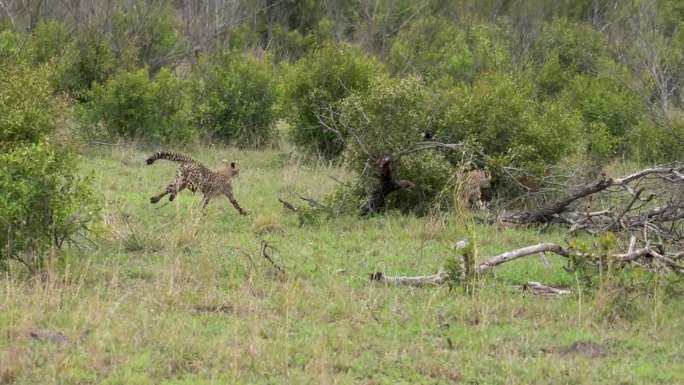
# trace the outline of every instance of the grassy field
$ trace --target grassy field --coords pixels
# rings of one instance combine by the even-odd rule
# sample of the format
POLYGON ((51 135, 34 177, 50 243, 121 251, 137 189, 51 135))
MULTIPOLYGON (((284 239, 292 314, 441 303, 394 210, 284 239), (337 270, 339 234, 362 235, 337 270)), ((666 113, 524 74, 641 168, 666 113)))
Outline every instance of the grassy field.
POLYGON ((35 384, 333 384, 604 384, 684 383, 684 305, 681 298, 667 299, 657 284, 622 301, 607 288, 586 296, 580 291, 575 277, 561 269, 565 261, 550 255, 550 267, 534 256, 506 264, 479 282, 473 295, 443 287, 390 287, 370 282, 367 275, 378 270, 391 275, 417 275, 437 272, 451 253, 454 240, 476 237, 482 257, 543 241, 564 243, 562 231, 506 230, 480 226, 467 233, 457 215, 435 215, 421 218, 390 213, 370 218, 345 216, 300 226, 297 216, 283 209, 278 197, 300 204, 296 194, 323 197, 334 189, 338 179, 349 178, 341 168, 307 163, 282 152, 243 151, 223 148, 204 148, 190 153, 211 167, 224 158, 237 160, 243 169, 234 186, 238 201, 253 214, 241 217, 226 199, 212 200, 203 219, 199 214, 201 198, 186 191, 170 204, 151 205, 148 199, 173 179, 176 165, 168 161, 145 167, 143 160, 151 153, 123 147, 91 149, 82 160, 82 172, 91 177, 102 202, 101 222, 97 226, 96 247, 91 246, 83 255, 70 250, 68 259, 39 278, 29 279, 20 271, 4 275, 0 287, 0 383, 35 384), (516 292, 511 285, 529 280, 569 287, 576 294, 562 299, 546 299, 516 292), (68 337, 67 343, 46 342, 28 336, 34 327, 60 331, 68 337), (263 241, 274 247, 268 254, 286 270, 281 276, 260 253, 263 241))

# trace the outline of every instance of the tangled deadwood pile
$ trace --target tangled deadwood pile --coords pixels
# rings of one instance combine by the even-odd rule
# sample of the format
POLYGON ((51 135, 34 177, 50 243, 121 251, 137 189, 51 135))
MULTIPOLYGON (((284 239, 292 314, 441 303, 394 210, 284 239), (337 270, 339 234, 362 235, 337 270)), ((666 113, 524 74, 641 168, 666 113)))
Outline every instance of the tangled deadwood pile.
POLYGON ((573 232, 581 230, 597 235, 608 231, 619 232, 643 232, 644 240, 654 236, 659 239, 666 238, 672 241, 681 241, 684 237, 684 229, 681 221, 684 217, 684 164, 676 163, 668 165, 644 169, 620 178, 612 178, 602 173, 595 181, 576 185, 562 184, 555 181, 542 181, 538 183, 546 187, 535 189, 526 187, 527 193, 518 199, 527 202, 543 202, 533 210, 523 210, 513 214, 499 217, 500 221, 517 224, 548 224, 555 223, 565 225, 573 232))

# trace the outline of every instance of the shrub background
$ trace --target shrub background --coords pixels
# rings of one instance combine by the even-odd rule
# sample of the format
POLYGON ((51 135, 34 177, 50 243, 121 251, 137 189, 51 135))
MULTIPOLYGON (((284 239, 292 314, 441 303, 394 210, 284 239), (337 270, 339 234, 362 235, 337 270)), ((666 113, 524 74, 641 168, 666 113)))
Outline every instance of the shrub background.
POLYGON ((0 73, 0 105, 0 193, 0 263, 6 264, 9 259, 21 259, 33 269, 41 266, 49 255, 56 257, 65 242, 86 230, 92 209, 92 193, 86 181, 77 175, 75 154, 56 140, 59 118, 63 110, 52 96, 52 88, 48 80, 51 68, 47 66, 32 67, 5 62, 0 73))
POLYGON ((193 103, 192 119, 195 126, 207 139, 247 147, 258 147, 272 142, 276 117, 275 105, 277 100, 277 74, 271 63, 266 59, 261 60, 235 52, 216 57, 208 57, 200 63, 191 84, 191 92, 193 103))

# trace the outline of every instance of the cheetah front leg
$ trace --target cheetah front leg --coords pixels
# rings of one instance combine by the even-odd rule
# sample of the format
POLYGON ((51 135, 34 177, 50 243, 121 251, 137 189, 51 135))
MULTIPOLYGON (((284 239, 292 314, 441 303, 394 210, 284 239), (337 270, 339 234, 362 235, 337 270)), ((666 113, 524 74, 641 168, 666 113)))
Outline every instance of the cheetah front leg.
POLYGON ((232 205, 238 210, 241 215, 248 216, 249 212, 240 206, 240 205, 232 193, 233 192, 229 192, 225 194, 228 198, 232 205))
POLYGON ((485 206, 481 198, 481 193, 479 189, 478 188, 471 196, 471 203, 476 207, 481 210, 485 210, 485 206))

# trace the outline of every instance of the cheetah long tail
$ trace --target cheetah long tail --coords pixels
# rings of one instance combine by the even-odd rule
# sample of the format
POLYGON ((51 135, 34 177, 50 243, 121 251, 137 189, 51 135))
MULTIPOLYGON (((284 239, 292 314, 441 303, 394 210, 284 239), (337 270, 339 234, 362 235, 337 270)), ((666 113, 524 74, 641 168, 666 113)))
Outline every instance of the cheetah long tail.
POLYGON ((153 164, 157 160, 162 159, 166 160, 179 162, 183 163, 196 162, 195 160, 185 155, 176 153, 164 152, 158 152, 149 157, 146 161, 146 164, 149 165, 153 164))

